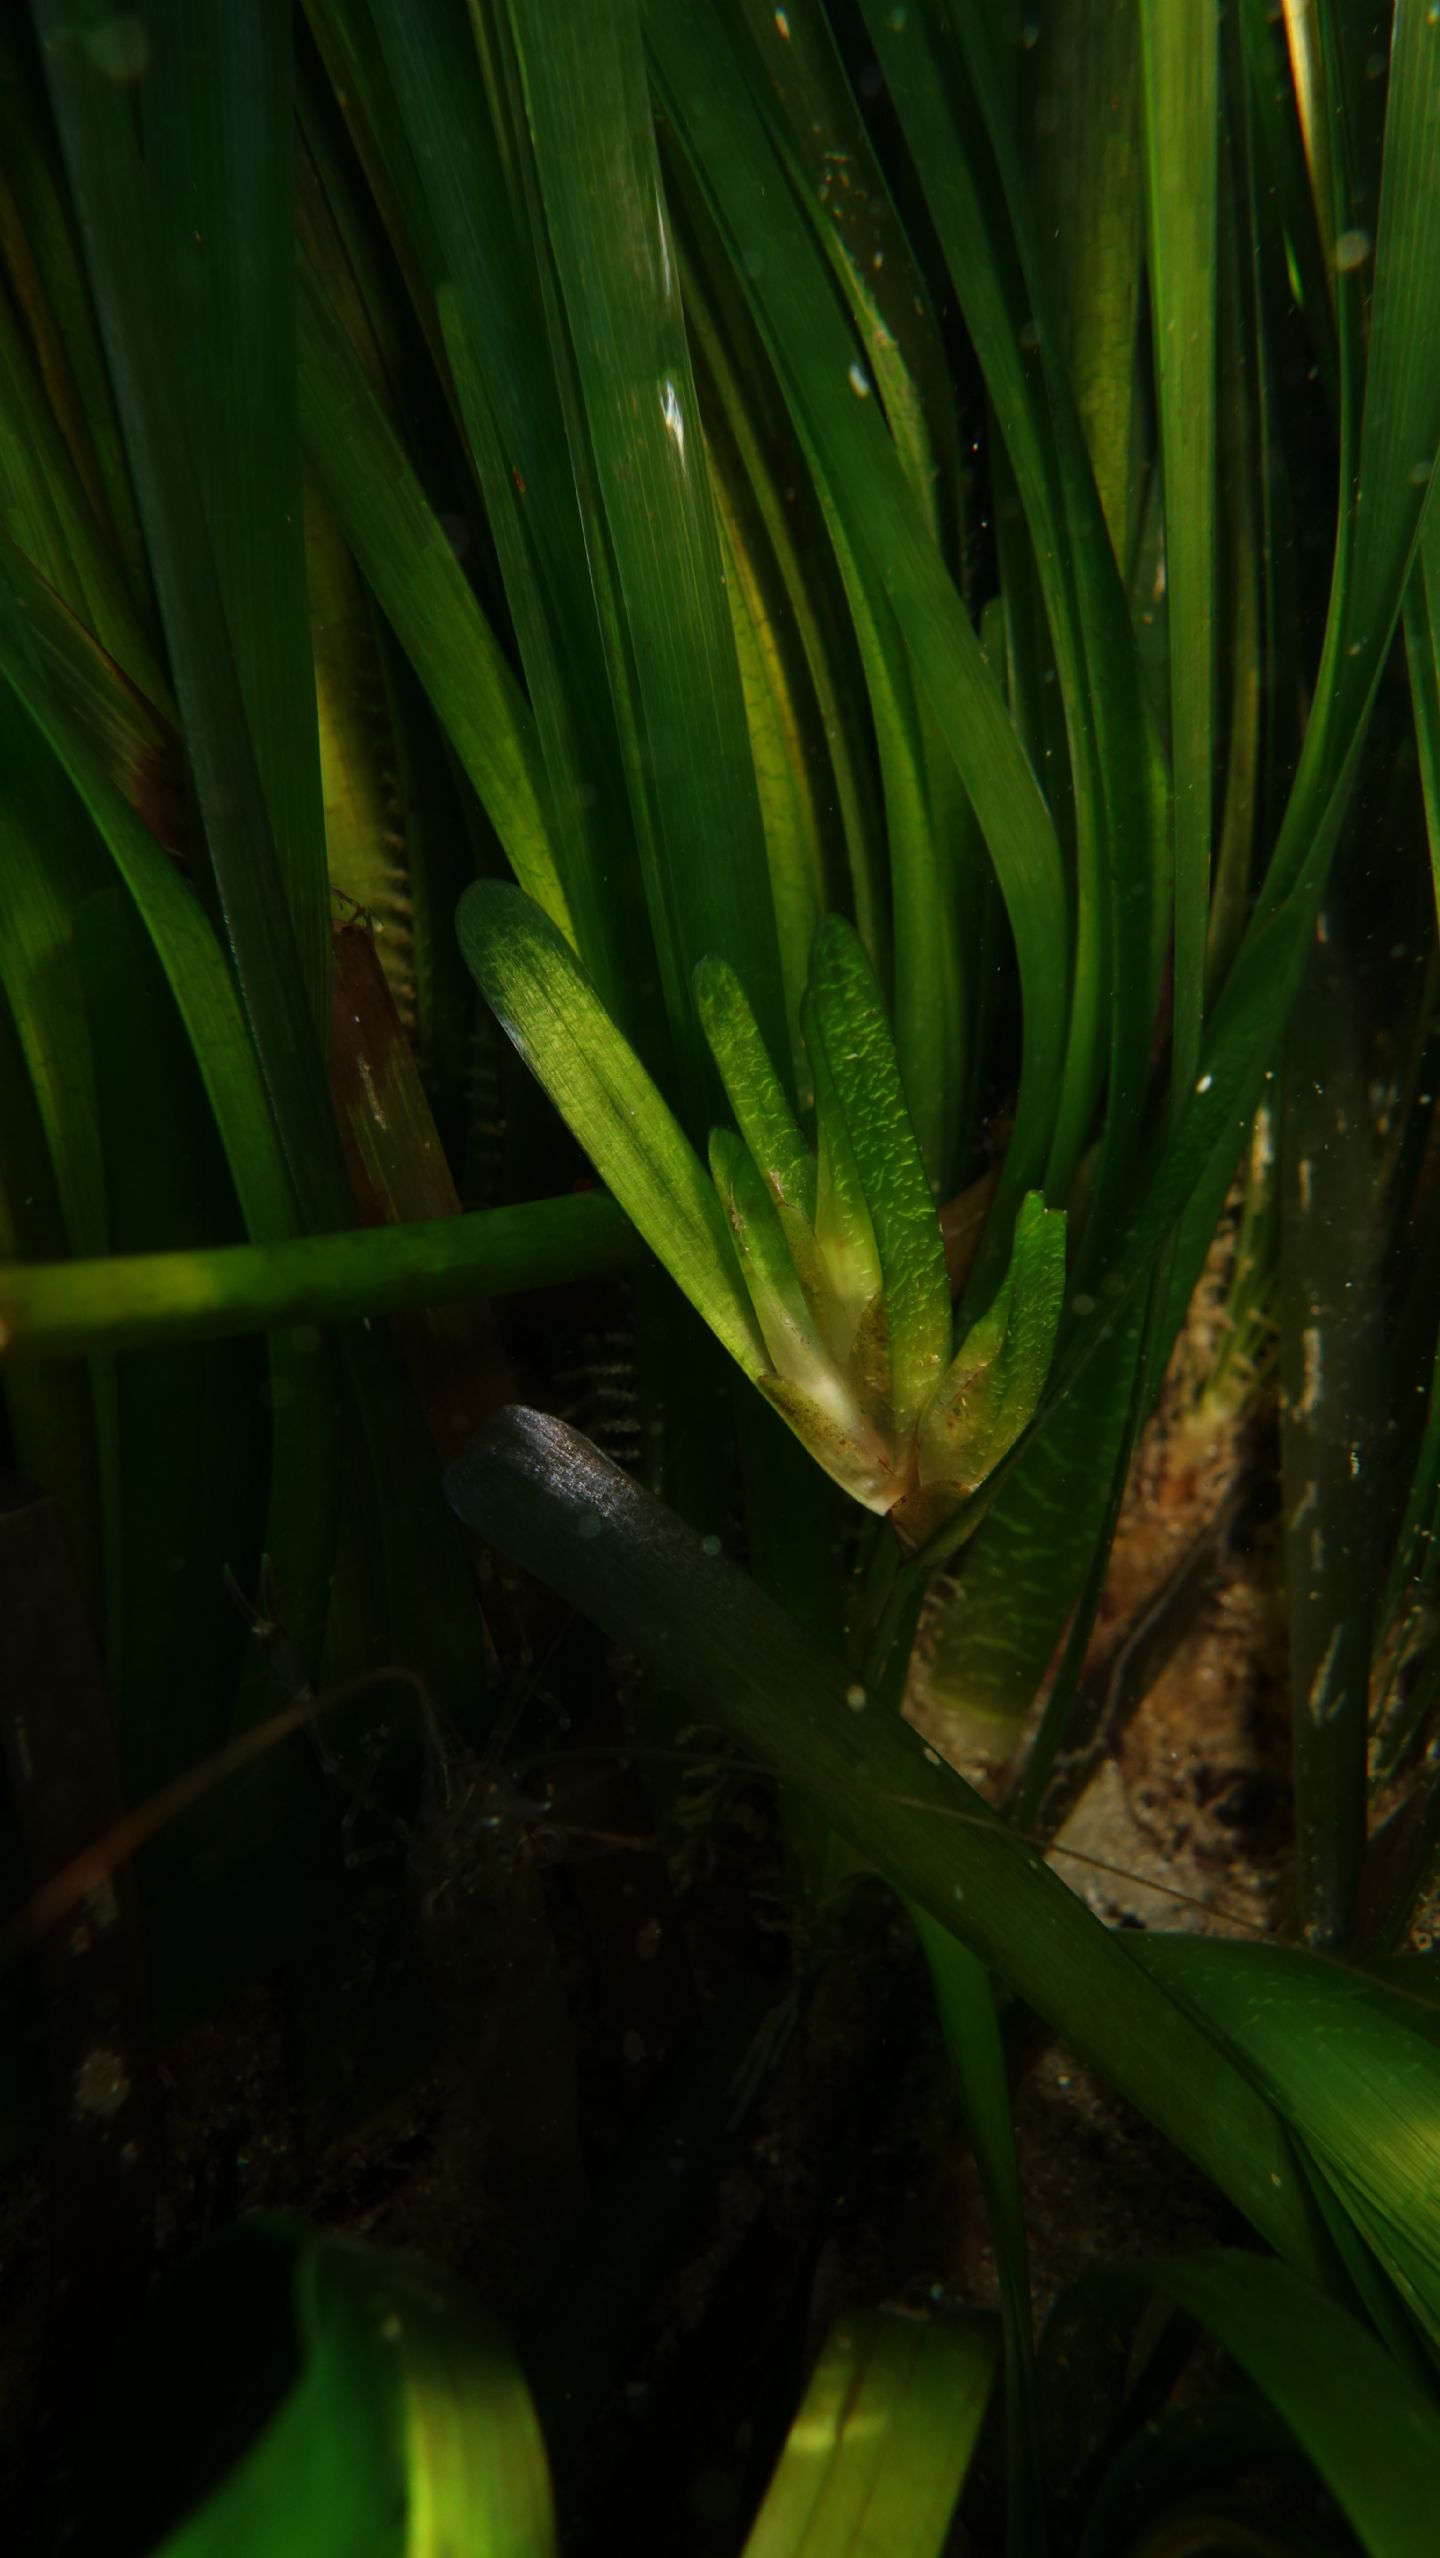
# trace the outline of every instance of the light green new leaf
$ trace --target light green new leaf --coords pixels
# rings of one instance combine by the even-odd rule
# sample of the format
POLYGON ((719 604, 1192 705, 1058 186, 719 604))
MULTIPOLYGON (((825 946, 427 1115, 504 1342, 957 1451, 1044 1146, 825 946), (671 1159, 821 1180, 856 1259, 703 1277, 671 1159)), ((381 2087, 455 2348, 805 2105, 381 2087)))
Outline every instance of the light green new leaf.
MULTIPOLYGON (((963 1056, 953 855, 944 812, 957 791, 966 805, 957 770, 924 695, 917 690, 909 652, 891 604, 866 556, 848 539, 842 516, 821 488, 827 527, 844 587, 870 700, 883 801, 891 887, 895 1043, 909 1110, 934 1193, 953 1148, 963 1056)), ((856 908, 866 948, 879 954, 856 908)))
POLYGON ((986 1451, 987 1471, 993 1468, 1034 1416, 1050 1370, 1064 1300, 1067 1220, 1065 1212, 1048 1210, 1040 1193, 1027 1194, 1017 1221, 1008 1280, 1011 1288, 1004 1343, 997 1363, 997 1396, 992 1439, 986 1451))
POLYGON ((841 1117, 874 1230, 884 1290, 896 1439, 904 1440, 943 1372, 952 1344, 952 1320, 943 1241, 878 987, 857 933, 839 917, 821 925, 812 957, 806 1037, 815 1065, 822 1152, 827 1140, 828 1084, 841 1117))
POLYGON ((833 2327, 790 2433, 759 2517, 745 2545, 744 2558, 860 2558, 883 2551, 887 2558, 939 2558, 980 2431, 996 2364, 996 2338, 990 2322, 938 2323, 880 2311, 843 2318, 833 2327))
POLYGON ((740 1265, 774 1368, 823 1402, 836 1402, 836 1418, 847 1419, 852 1401, 817 1335, 775 1202, 764 1179, 741 1140, 728 1130, 716 1129, 710 1137, 710 1163, 715 1184, 733 1232, 740 1265))
POLYGON ((456 924, 467 963, 500 1022, 627 1214, 705 1321, 748 1375, 758 1376, 769 1364, 735 1262, 716 1190, 655 1085, 613 1024, 559 930, 522 892, 500 882, 472 885, 460 902, 456 924))
MULTIPOLYGON (((207 2288, 194 2311, 255 2321, 262 2302, 277 2325, 284 2314, 286 2259, 298 2364, 293 2384, 240 2459, 224 2469, 213 2491, 163 2542, 157 2558, 238 2558, 259 2548, 325 2558, 432 2558, 462 2548, 490 2558, 550 2558, 556 2543, 544 2444, 514 2353, 497 2327, 445 2278, 418 2261, 307 2232, 299 2223, 259 2217, 241 2223, 197 2269, 207 2288)), ((261 2369, 274 2357, 274 2345, 262 2332, 254 2341, 261 2369)))
POLYGON ((1066 1216, 1046 1209, 1041 1194, 1031 1192, 1024 1201, 1017 1219, 1010 1266, 990 1309, 970 1331, 920 1423, 919 1442, 922 1478, 954 1488, 957 1499, 975 1488, 996 1467, 1036 1412, 1051 1364, 1064 1296, 1066 1216))
POLYGON ((802 1006, 802 1025, 814 1075, 818 1157, 814 1232, 827 1283, 830 1318, 827 1335, 837 1355, 847 1359, 866 1310, 880 1301, 882 1269, 878 1245, 849 1131, 831 1071, 829 1056, 814 1021, 812 993, 808 990, 802 1006))
POLYGON ((816 1214, 816 1166, 799 1128, 742 985, 730 965, 716 955, 703 959, 695 971, 694 988, 704 1033, 749 1151, 776 1199, 795 1207, 812 1225, 816 1214))
POLYGON ((808 1075, 799 1023, 809 949, 826 903, 825 829, 821 814, 822 767, 816 749, 824 742, 813 715, 808 677, 799 653, 786 597, 758 509, 745 503, 751 492, 728 489, 708 434, 706 454, 771 885, 789 1041, 789 1067, 802 1098, 808 1094, 808 1075))

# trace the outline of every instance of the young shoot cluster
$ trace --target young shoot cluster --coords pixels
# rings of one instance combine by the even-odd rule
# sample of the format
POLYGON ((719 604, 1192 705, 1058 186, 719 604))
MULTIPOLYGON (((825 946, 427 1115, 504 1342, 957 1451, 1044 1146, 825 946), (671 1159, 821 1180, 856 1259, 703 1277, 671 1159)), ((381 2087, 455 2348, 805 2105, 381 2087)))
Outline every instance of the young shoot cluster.
POLYGON ((827 1473, 864 1506, 890 1518, 907 1546, 922 1545, 983 1485, 1034 1415, 1051 1361, 1064 1291, 1065 1218, 1032 1192, 1019 1209, 1007 1273, 986 1312, 957 1339, 942 1235, 875 976, 856 932, 836 917, 816 932, 801 1020, 816 1093, 814 1146, 802 1131, 739 980, 722 959, 703 960, 694 980, 700 1019, 738 1129, 716 1129, 709 1142, 710 1179, 653 1081, 600 1004, 561 933, 520 891, 488 882, 466 892, 458 923, 467 961, 496 1013, 628 1216, 722 1342, 827 1473))

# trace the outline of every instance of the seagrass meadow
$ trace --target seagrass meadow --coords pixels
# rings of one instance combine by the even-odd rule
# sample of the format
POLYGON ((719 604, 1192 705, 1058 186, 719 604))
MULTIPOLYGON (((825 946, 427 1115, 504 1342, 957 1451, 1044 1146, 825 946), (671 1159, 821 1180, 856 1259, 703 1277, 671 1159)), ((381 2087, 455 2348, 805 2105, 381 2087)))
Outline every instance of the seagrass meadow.
POLYGON ((0 19, 0 2475, 7 2550, 116 2558, 1180 2558, 1430 2558, 1440 2536, 1440 515, 1440 6, 1368 0, 16 0, 0 19))

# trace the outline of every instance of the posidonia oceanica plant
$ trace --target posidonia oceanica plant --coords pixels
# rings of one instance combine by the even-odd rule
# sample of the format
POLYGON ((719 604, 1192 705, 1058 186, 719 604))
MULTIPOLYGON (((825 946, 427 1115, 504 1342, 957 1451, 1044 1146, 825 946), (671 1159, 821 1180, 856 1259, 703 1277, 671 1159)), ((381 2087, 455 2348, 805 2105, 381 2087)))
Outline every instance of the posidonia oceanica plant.
MULTIPOLYGON (((1348 0, 469 0, 35 0, 0 14, 0 1375, 13 1496, 0 1506, 6 1821, 37 1889, 220 1754, 241 1773, 69 1925, 0 2017, 0 2139, 53 2165, 55 2278, 87 2343, 148 2285, 156 2060, 201 2021, 222 2056, 246 1985, 326 2120, 392 2101, 409 2126, 378 2182, 480 2200, 435 2242, 479 2268, 484 2230, 511 2232, 523 2357, 445 2287, 287 2218, 197 2274, 112 2426, 134 2457, 94 2535, 199 2558, 249 2538, 546 2549, 554 2463, 563 2541, 788 2552, 870 2532, 919 2558, 951 2528, 1022 2558, 1226 2541, 1429 2558, 1437 2448, 1436 1982, 1440 803, 1440 16, 1348 0), (532 1877, 533 1999, 511 1980, 502 2068, 455 2068, 435 2138, 425 2000, 353 1993, 403 1900, 406 1857, 347 1863, 356 1821, 405 1840, 423 1776, 378 1664, 455 1726, 458 1804, 562 1617, 557 1716, 625 1732, 662 1806, 668 1750, 697 1716, 779 1777, 759 1929, 720 1887, 695 1931, 532 1877), (1273 1942, 1109 1929, 1045 1860, 1070 1787, 1122 1783, 1128 1739, 1164 1707, 1186 1820, 1203 1829, 1222 1727, 1263 1735, 1273 1942), (1241 2215, 1259 2246, 1091 2267, 1033 2335, 1036 2149, 1014 2135, 1020 2066, 1059 2036, 1241 2215), (965 2142, 983 2185, 999 2306, 975 2311, 962 2251, 895 2233, 876 2166, 920 2140, 938 2211, 965 2142), (231 2338, 239 2382, 284 2372, 246 2459, 202 2424, 208 2348, 231 2338), (713 2271, 774 2162, 806 2208, 746 2236, 756 2353, 713 2271), (816 2270, 884 2261, 870 2299, 800 2368, 816 2270), (1168 2394, 1195 2321, 1224 2345, 1230 2378, 1203 2404, 1168 2394), (226 1599, 270 1555, 285 1638, 226 1599), (607 2081, 612 1954, 642 1983, 607 2081), (1207 1608, 1226 1619, 1225 1679, 1194 1670, 1207 1608), (974 1789, 898 1711, 918 1695, 974 1789), (842 2189, 877 2252, 831 2247, 842 2189), (338 1689, 333 1763, 299 1734, 338 1689), (742 2456, 793 2428, 771 2488, 742 2456), (1275 2490, 1306 2461, 1304 2525, 1275 2490), (838 2074, 807 2113, 810 2052, 838 2074)), ((212 2189, 292 2163, 299 2207, 335 2196, 266 2123, 212 2189)), ((192 2189, 159 2173, 174 2248, 192 2189)))

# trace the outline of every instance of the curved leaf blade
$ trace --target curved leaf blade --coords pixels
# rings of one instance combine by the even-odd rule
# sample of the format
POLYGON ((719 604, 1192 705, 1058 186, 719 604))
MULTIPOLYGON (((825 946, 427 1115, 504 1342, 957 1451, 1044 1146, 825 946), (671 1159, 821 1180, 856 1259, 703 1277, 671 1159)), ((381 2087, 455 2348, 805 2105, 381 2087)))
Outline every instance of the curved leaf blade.
POLYGON ((1137 1944, 1138 1959, 1151 1976, 1166 1983, 1245 2063, 1332 2178, 1346 2205, 1435 2343, 1440 2343, 1440 2202, 1435 2179, 1435 2127, 1440 2118, 1440 2051, 1429 2035, 1402 2022, 1393 1995, 1347 1967, 1296 1947, 1149 1936, 1137 1944))
POLYGON ((534 718, 441 526, 307 260, 300 265, 299 405, 308 458, 351 550, 432 703, 494 827, 520 884, 572 939, 576 933, 558 862, 553 814, 534 718))
POLYGON ((814 1158, 801 1133, 744 989, 730 964, 714 954, 701 961, 694 975, 695 994, 704 1033, 745 1143, 776 1198, 792 1205, 813 1225, 815 1214, 816 1172, 814 1158))
POLYGON ((502 2332, 449 2281, 419 2261, 355 2244, 275 2218, 255 2218, 221 2243, 197 2270, 202 2288, 191 2314, 231 2315, 254 2299, 256 2263, 268 2252, 290 2265, 290 2313, 299 2359, 295 2380, 273 2416, 209 2495, 161 2544, 156 2558, 241 2558, 257 2549, 304 2552, 307 2558, 435 2558, 460 2547, 494 2558, 552 2558, 555 2530, 544 2448, 518 2363, 502 2332))
POLYGON ((460 902, 456 923, 466 961, 502 1025, 627 1214, 696 1309, 748 1375, 758 1376, 769 1364, 735 1261, 723 1213, 713 1185, 653 1081, 615 1027, 557 927, 517 889, 487 881, 470 887, 460 902))
POLYGON ((1148 1979, 1129 1942, 1108 1933, 1033 1851, 900 1720, 850 1687, 845 1670, 742 1572, 714 1554, 675 1515, 565 1425, 530 1411, 501 1413, 446 1475, 447 1494, 467 1525, 536 1572, 608 1632, 642 1650, 699 1713, 726 1726, 860 1850, 873 1869, 969 1945, 1191 2155, 1290 2260, 1326 2280, 1335 2261, 1316 2208, 1273 2111, 1214 2042, 1148 1979))
POLYGON ((1206 2326, 1284 2416, 1360 2537, 1369 2558, 1426 2558, 1433 2549, 1435 2482, 1440 2473, 1440 2410, 1392 2360, 1368 2329, 1285 2265, 1219 2250, 1211 2256, 1138 2265, 1132 2272, 1206 2326))
POLYGON ((590 453, 577 475, 591 569, 602 554, 611 562, 613 621, 603 615, 607 668, 640 840, 649 853, 646 885, 679 1058, 687 1062, 695 1045, 687 982, 697 959, 717 948, 737 963, 776 1050, 783 1036, 784 1012, 768 862, 714 510, 648 89, 638 0, 596 0, 584 10, 556 10, 545 0, 509 0, 538 190, 590 453))
POLYGON ((647 10, 646 31, 662 94, 741 275, 807 452, 856 549, 889 599, 992 854, 1015 934, 1026 1011, 1022 1096, 1012 1154, 1015 1187, 1035 1178, 1051 1130, 1067 1008, 1067 932, 1063 874, 1054 826, 991 669, 856 358, 856 341, 834 299, 827 264, 799 209, 789 204, 785 180, 715 12, 692 0, 647 10))
POLYGON ((884 2550, 889 2558, 939 2558, 980 2430, 995 2369, 995 2336, 988 2322, 941 2324, 879 2311, 843 2318, 833 2326, 787 2440, 760 2515, 745 2545, 744 2558, 865 2558, 865 2552, 884 2550))

